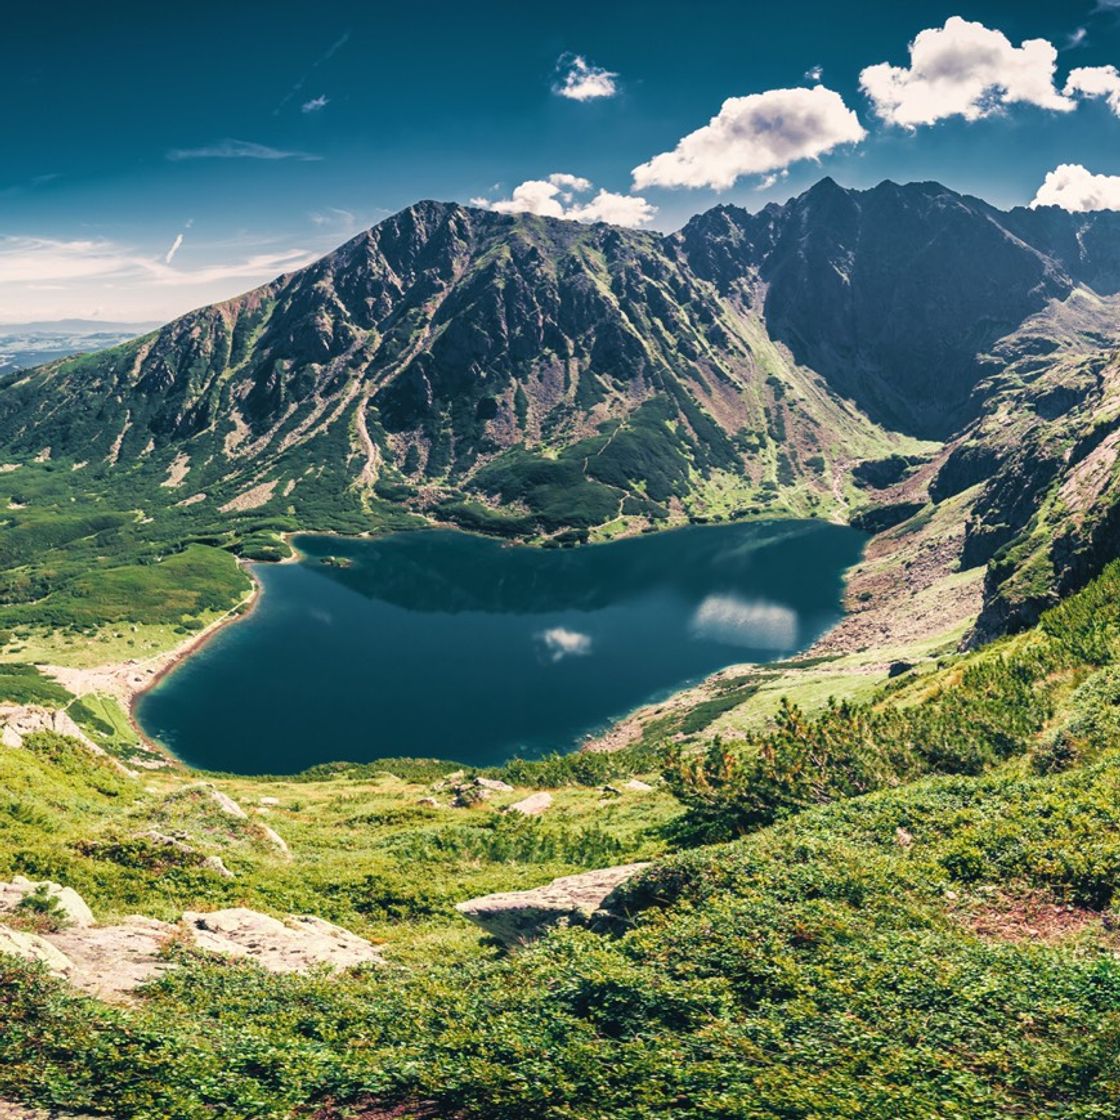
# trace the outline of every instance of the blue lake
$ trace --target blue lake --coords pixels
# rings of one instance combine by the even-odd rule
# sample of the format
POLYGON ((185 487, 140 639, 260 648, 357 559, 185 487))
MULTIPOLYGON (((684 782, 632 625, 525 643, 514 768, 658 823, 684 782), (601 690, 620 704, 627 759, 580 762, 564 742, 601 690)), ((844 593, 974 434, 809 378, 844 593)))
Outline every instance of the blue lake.
POLYGON ((143 729, 193 766, 244 773, 294 773, 320 762, 404 756, 448 758, 477 766, 567 749, 628 711, 730 664, 783 659, 805 648, 840 618, 843 574, 859 557, 865 537, 854 530, 813 520, 688 527, 605 544, 560 550, 513 547, 451 530, 405 533, 368 540, 299 536, 300 563, 255 567, 264 590, 258 606, 246 619, 226 628, 140 700, 136 714, 143 729))

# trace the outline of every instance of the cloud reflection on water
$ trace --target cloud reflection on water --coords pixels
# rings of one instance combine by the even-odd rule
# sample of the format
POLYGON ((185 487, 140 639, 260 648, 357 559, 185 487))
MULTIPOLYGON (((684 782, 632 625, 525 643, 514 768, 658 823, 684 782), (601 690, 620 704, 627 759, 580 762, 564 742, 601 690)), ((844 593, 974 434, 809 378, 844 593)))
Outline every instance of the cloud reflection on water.
POLYGON ((798 629, 798 617, 795 611, 780 604, 762 600, 745 600, 731 594, 711 594, 699 604, 689 624, 691 633, 695 637, 741 647, 774 650, 790 649, 797 645, 798 629))

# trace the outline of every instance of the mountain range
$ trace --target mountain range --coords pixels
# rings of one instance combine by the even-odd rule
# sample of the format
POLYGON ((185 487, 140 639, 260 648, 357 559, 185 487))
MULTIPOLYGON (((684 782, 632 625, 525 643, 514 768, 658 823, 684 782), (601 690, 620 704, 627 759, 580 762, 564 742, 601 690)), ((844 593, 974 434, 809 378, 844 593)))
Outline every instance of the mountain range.
POLYGON ((985 569, 976 640, 1029 624, 1057 595, 1082 586, 1117 549, 1116 460, 1120 431, 1115 352, 1120 332, 1120 213, 1072 214, 1054 207, 1005 211, 932 182, 846 190, 827 177, 798 197, 755 213, 720 205, 666 235, 425 201, 407 208, 304 269, 112 348, 9 375, 0 384, 0 445, 9 456, 71 461, 122 485, 147 486, 188 517, 208 510, 285 518, 298 527, 324 527, 323 510, 344 511, 351 527, 406 515, 514 537, 564 543, 682 521, 793 514, 853 521, 879 533, 916 533, 947 509, 961 531, 952 562, 962 570, 985 569))

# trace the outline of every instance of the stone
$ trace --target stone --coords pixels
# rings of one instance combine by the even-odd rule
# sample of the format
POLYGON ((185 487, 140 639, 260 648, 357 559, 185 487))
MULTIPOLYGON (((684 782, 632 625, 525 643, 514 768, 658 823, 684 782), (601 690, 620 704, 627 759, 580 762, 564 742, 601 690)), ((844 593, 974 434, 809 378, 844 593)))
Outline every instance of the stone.
POLYGON ((248 819, 245 811, 232 797, 213 787, 206 786, 210 797, 221 810, 230 816, 241 819, 248 819))
POLYGON ((340 969, 362 964, 383 964, 380 951, 369 942, 353 933, 317 917, 306 915, 290 916, 282 920, 244 908, 238 907, 211 912, 184 912, 182 920, 183 926, 198 948, 228 956, 249 959, 274 972, 295 972, 319 965, 340 969))
POLYGON ((266 825, 258 825, 266 840, 284 856, 290 856, 290 850, 283 838, 270 827, 266 825))
MULTIPOLYGON (((55 1109, 46 1110, 28 1107, 0 1100, 0 1120, 95 1120, 95 1118, 86 1113, 61 1112, 55 1109)), ((112 1120, 112 1118, 102 1115, 97 1120, 112 1120)))
POLYGON ((92 911, 78 893, 72 889, 51 881, 33 881, 16 874, 10 882, 0 882, 0 913, 10 913, 17 910, 24 898, 41 891, 54 900, 68 924, 81 928, 92 925, 94 921, 92 911))
POLYGON ((895 842, 901 849, 907 849, 912 846, 914 839, 913 835, 903 827, 900 826, 895 829, 895 842))
POLYGON ((42 936, 0 925, 0 954, 13 955, 29 961, 42 963, 53 973, 60 976, 67 976, 73 967, 70 960, 58 949, 42 936))
POLYGON ((507 945, 522 944, 539 936, 549 928, 562 921, 592 925, 597 920, 619 916, 612 897, 621 885, 648 867, 649 863, 636 863, 591 871, 559 878, 544 886, 530 890, 498 893, 476 898, 457 904, 457 911, 507 945))
POLYGON ((427 807, 438 808, 442 807, 438 799, 430 796, 426 796, 419 799, 417 803, 418 805, 427 807))
POLYGON ((514 787, 500 780, 486 778, 479 776, 474 779, 475 784, 481 788, 495 792, 512 792, 514 787))
POLYGON ((220 856, 216 855, 211 855, 204 858, 202 866, 206 869, 214 872, 223 878, 231 879, 235 877, 233 872, 226 866, 220 856))
POLYGON ((280 799, 273 796, 264 796, 259 799, 260 806, 278 806, 280 803, 280 799))
POLYGON ((550 793, 541 791, 533 794, 509 806, 507 811, 519 813, 528 816, 538 816, 550 808, 554 800, 550 793))
POLYGON ((77 988, 100 999, 117 1000, 166 972, 172 965, 161 958, 163 948, 178 935, 176 926, 143 916, 129 916, 117 925, 68 930, 48 935, 52 945, 67 957, 71 966, 66 978, 77 988))
POLYGON ((653 786, 645 782, 638 779, 630 779, 624 784, 624 788, 631 791, 640 792, 647 792, 652 791, 653 786))

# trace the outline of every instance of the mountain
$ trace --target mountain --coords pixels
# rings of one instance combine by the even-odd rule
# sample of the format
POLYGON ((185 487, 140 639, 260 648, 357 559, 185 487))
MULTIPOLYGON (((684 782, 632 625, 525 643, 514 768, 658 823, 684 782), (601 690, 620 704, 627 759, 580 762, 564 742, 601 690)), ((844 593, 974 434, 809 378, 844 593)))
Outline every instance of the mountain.
POLYGON ((0 374, 20 368, 28 368, 83 351, 93 351, 112 346, 158 327, 160 323, 123 323, 78 319, 61 320, 24 323, 0 324, 0 374))
POLYGON ((193 312, 138 340, 7 378, 0 392, 0 445, 10 457, 70 458, 109 472, 122 485, 158 487, 185 509, 282 515, 294 526, 373 526, 406 513, 518 537, 570 539, 683 520, 789 513, 854 519, 882 532, 903 521, 919 528, 948 502, 963 531, 953 562, 966 569, 987 565, 981 637, 1029 623, 1060 589, 1080 586, 1116 548, 1112 515, 1113 351, 1120 336, 1120 214, 996 208, 931 182, 848 191, 826 178, 802 195, 754 214, 734 206, 716 206, 670 236, 422 201, 364 232, 316 263, 230 301, 193 312))

